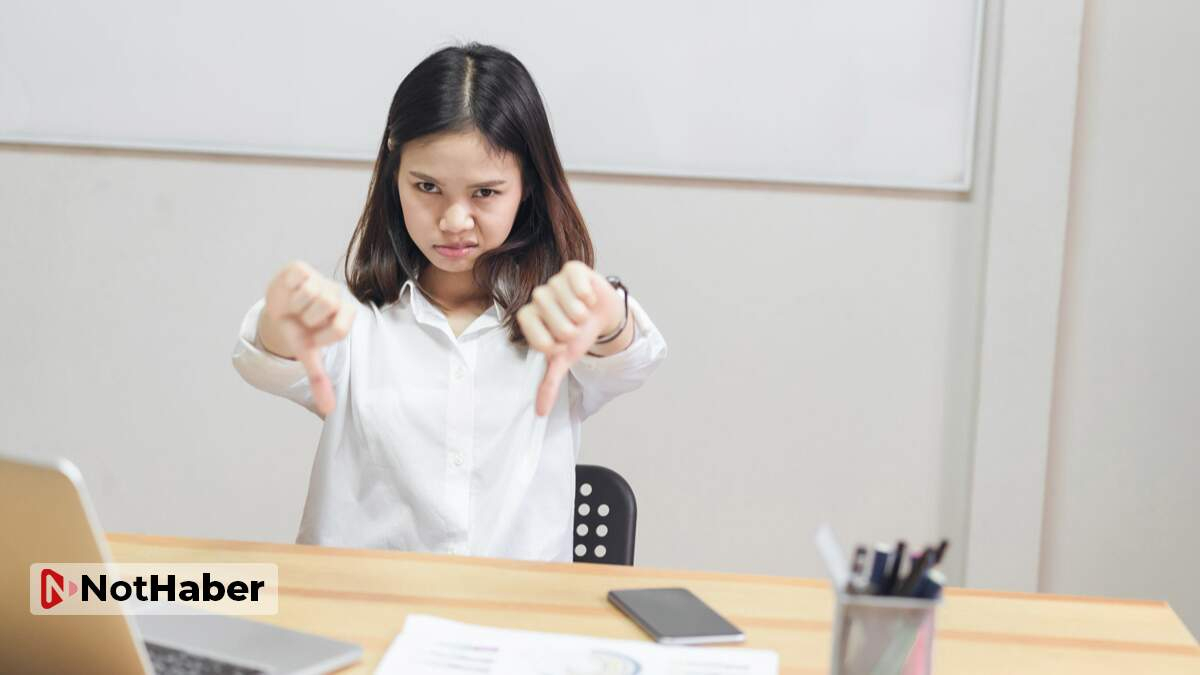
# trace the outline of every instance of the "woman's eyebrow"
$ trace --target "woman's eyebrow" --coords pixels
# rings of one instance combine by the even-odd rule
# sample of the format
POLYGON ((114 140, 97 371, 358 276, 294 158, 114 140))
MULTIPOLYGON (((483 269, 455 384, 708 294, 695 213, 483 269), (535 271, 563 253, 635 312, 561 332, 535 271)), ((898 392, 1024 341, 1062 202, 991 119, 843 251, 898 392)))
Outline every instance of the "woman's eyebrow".
MULTIPOLYGON (((480 187, 492 187, 506 184, 507 180, 501 179, 478 183, 470 186, 468 186, 473 188, 480 187)), ((414 177, 436 183, 441 182, 436 179, 426 174, 414 171, 410 171, 410 174, 414 177)))

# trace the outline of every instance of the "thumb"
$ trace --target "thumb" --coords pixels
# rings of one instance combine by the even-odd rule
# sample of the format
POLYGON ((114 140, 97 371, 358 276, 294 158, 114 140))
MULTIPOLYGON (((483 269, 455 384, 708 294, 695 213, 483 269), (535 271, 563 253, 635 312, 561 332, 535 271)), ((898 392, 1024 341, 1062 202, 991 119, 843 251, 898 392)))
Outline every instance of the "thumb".
POLYGON ((562 380, 569 368, 569 360, 566 354, 561 352, 548 358, 546 372, 537 392, 535 412, 539 416, 544 416, 548 414, 556 398, 562 380))
POLYGON ((319 349, 314 346, 306 346, 297 351, 297 358, 303 365, 308 376, 315 404, 321 416, 325 418, 335 407, 335 401, 331 383, 323 368, 320 356, 319 349))

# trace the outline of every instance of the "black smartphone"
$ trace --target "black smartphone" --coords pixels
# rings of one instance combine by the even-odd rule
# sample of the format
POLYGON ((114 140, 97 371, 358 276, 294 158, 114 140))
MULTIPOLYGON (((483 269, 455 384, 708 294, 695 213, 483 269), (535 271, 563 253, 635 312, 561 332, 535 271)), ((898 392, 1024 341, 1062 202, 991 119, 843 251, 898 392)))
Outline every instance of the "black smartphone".
POLYGON ((735 626, 721 616, 686 588, 657 588, 645 589, 613 590, 608 593, 608 600, 627 615, 660 644, 704 644, 726 642, 741 642, 745 640, 744 634, 735 626))

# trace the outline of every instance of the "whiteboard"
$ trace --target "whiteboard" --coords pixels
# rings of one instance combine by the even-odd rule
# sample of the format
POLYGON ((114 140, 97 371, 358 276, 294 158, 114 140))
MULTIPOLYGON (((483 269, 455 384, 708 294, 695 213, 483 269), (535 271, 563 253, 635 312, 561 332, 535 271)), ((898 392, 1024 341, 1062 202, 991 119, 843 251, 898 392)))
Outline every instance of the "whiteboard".
POLYGON ((442 46, 473 40, 508 49, 528 67, 542 94, 567 171, 968 191, 970 186, 984 0, 803 0, 755 3, 662 1, 583 3, 550 0, 401 2, 367 0, 343 2, 107 0, 6 0, 0 22, 0 141, 373 161, 395 86, 421 59, 442 46))

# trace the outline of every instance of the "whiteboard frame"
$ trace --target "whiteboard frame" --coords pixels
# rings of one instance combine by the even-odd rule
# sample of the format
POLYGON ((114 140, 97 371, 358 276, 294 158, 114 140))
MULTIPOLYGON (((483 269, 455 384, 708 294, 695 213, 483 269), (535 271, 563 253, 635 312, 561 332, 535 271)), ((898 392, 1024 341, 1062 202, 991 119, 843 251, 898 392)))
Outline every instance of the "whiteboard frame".
MULTIPOLYGON (((973 187, 982 55, 987 0, 976 0, 976 19, 973 38, 971 78, 963 153, 964 162, 962 179, 949 182, 897 182, 828 178, 817 176, 782 177, 763 174, 673 171, 611 166, 563 164, 567 173, 584 173, 617 176, 667 178, 775 184, 969 193, 973 187)), ((249 145, 206 145, 183 142, 150 142, 127 140, 97 140, 63 137, 13 134, 0 132, 0 145, 38 145, 60 147, 142 151, 157 153, 177 153, 363 163, 374 163, 375 154, 343 153, 303 149, 259 148, 249 145)))

